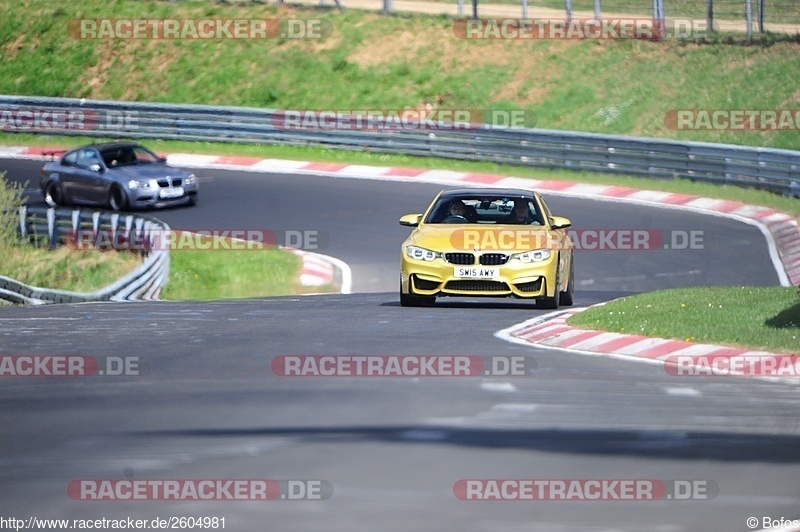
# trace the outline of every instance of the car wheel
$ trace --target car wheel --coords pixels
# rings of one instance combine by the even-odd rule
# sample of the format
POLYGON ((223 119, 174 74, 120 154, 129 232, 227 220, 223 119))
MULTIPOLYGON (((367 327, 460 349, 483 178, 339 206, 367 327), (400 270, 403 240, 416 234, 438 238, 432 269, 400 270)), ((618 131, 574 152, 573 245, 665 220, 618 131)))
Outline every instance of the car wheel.
POLYGON ((406 307, 415 307, 432 306, 435 302, 437 296, 419 296, 408 294, 404 294, 401 290, 400 295, 400 300, 401 306, 406 307))
POLYGON ((567 289, 563 292, 560 293, 560 300, 559 304, 567 306, 573 305, 574 301, 574 256, 571 259, 569 278, 567 289))
POLYGON ((109 193, 109 198, 108 202, 110 207, 112 211, 121 211, 127 209, 127 197, 124 191, 118 186, 113 186, 109 193))
POLYGON ((537 300, 537 307, 543 309, 554 310, 558 308, 560 303, 560 295, 561 293, 558 289, 558 277, 556 277, 555 284, 555 289, 554 294, 551 298, 546 296, 537 300))
POLYGON ((58 183, 54 181, 50 181, 45 188, 44 199, 47 204, 51 207, 59 206, 63 204, 63 197, 58 183))

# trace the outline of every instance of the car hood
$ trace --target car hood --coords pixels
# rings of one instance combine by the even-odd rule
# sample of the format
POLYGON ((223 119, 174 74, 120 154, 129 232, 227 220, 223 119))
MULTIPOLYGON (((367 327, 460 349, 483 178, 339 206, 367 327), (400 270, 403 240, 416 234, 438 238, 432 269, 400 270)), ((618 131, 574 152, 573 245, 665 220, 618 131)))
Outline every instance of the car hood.
POLYGON ((144 179, 154 179, 166 177, 172 177, 185 178, 189 176, 190 172, 163 164, 143 164, 141 165, 122 166, 108 169, 107 174, 117 180, 144 179))
POLYGON ((531 225, 460 224, 456 225, 446 224, 421 224, 411 235, 409 243, 421 247, 437 252, 458 251, 466 251, 503 252, 507 253, 522 252, 548 247, 554 247, 556 233, 543 226, 531 225))

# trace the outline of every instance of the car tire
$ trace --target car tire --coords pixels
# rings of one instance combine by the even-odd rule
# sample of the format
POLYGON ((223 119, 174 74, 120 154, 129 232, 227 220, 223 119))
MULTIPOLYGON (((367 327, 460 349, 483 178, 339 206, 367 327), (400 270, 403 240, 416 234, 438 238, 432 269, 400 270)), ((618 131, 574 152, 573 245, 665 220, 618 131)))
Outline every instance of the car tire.
POLYGON ((400 296, 400 302, 401 306, 406 307, 416 307, 433 306, 436 300, 436 296, 419 296, 408 294, 404 294, 401 289, 400 296))
POLYGON ((45 188, 44 199, 48 206, 53 207, 63 205, 63 196, 59 184, 55 181, 51 181, 47 183, 45 188))
POLYGON ((569 279, 568 284, 566 290, 560 293, 560 299, 559 304, 566 306, 572 306, 574 302, 574 257, 571 257, 569 279))
POLYGON ((537 300, 536 305, 539 308, 550 310, 554 310, 558 308, 560 304, 560 295, 561 293, 558 289, 558 277, 556 277, 555 283, 555 287, 554 295, 550 297, 545 296, 537 300))
POLYGON ((110 189, 109 194, 108 200, 109 206, 111 210, 116 212, 125 210, 128 205, 128 201, 127 196, 121 187, 115 185, 110 189))

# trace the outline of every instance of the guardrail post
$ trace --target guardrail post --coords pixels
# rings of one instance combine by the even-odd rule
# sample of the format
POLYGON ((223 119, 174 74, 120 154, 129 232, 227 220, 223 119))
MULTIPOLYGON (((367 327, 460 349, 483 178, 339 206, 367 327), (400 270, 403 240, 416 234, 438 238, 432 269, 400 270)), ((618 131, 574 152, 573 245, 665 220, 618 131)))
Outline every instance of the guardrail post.
POLYGON ((796 181, 791 181, 789 185, 790 196, 793 197, 800 199, 800 182, 796 181))
POLYGON ((48 229, 49 244, 51 248, 56 248, 58 241, 55 223, 55 208, 48 208, 46 212, 48 229))
POLYGON ((21 236, 23 239, 27 238, 27 226, 26 222, 27 214, 27 207, 22 205, 19 209, 19 227, 21 236))

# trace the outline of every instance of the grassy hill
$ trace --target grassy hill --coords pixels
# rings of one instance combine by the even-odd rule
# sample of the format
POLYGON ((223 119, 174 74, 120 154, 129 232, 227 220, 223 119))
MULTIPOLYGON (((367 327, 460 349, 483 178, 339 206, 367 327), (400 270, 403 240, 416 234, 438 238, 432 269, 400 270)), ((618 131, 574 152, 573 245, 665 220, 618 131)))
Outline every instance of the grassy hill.
POLYGON ((144 101, 183 102, 302 109, 398 109, 428 105, 444 109, 525 109, 535 114, 537 127, 756 145, 799 149, 799 132, 679 131, 666 128, 663 116, 672 109, 800 109, 800 43, 787 41, 746 47, 740 44, 626 41, 468 41, 455 37, 452 18, 421 16, 386 16, 349 9, 343 12, 294 7, 279 8, 260 5, 234 6, 195 0, 172 2, 117 0, 76 0, 66 3, 34 0, 6 3, 0 26, 0 93, 144 101), (334 29, 329 37, 318 40, 78 40, 69 35, 70 20, 102 18, 193 18, 210 17, 322 19, 334 29))

